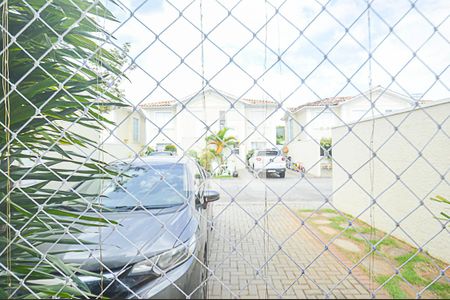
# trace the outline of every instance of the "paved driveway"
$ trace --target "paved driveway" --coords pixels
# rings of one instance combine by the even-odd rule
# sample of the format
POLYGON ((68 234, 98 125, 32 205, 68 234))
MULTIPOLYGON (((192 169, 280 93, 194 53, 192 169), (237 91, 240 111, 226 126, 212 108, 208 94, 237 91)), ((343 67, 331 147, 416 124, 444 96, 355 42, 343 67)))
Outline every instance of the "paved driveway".
POLYGON ((328 197, 331 192, 331 179, 311 178, 299 180, 298 173, 289 173, 286 179, 269 178, 258 181, 244 169, 238 179, 214 179, 213 188, 221 189, 222 199, 214 204, 214 225, 209 244, 209 265, 212 271, 208 286, 208 298, 215 298, 321 298, 325 297, 350 298, 369 298, 369 280, 362 270, 354 269, 350 275, 347 267, 352 265, 350 261, 342 258, 333 246, 326 250, 322 241, 311 231, 309 226, 304 226, 297 213, 299 208, 316 208, 324 203, 324 196, 328 197), (282 197, 283 202, 276 203, 278 196, 282 197), (263 216, 267 210, 267 217, 263 216))
POLYGON ((279 197, 286 203, 292 206, 312 209, 324 204, 326 198, 330 197, 332 190, 332 180, 330 177, 326 178, 321 178, 309 177, 301 178, 300 173, 288 171, 285 178, 279 178, 274 175, 268 178, 257 178, 247 170, 245 169, 239 171, 239 177, 235 178, 213 179, 212 188, 221 191, 221 197, 220 204, 226 204, 235 201, 241 204, 258 204, 265 203, 266 199, 270 203, 278 201, 279 197))

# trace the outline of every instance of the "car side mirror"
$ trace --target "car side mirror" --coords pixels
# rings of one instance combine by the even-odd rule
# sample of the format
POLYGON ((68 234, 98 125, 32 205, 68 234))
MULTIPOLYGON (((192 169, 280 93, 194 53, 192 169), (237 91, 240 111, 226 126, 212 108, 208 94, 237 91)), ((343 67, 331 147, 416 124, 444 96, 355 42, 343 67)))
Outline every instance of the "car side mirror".
POLYGON ((216 191, 212 190, 206 190, 204 193, 204 199, 205 203, 213 202, 219 200, 220 198, 220 193, 216 191))

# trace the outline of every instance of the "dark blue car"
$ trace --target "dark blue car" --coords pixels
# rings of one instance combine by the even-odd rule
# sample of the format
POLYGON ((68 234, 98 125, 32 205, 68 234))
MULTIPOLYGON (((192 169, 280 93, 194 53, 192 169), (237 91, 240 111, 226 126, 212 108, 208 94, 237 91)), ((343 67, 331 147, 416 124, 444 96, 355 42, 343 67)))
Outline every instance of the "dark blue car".
POLYGON ((104 276, 81 276, 80 278, 91 290, 93 294, 114 298, 184 298, 188 295, 192 298, 204 298, 206 290, 207 262, 208 219, 211 212, 209 203, 220 199, 217 192, 208 190, 206 173, 193 159, 172 156, 143 158, 132 162, 113 164, 113 169, 120 173, 113 179, 97 179, 85 182, 76 188, 79 193, 93 195, 92 202, 105 218, 119 222, 119 224, 105 227, 81 227, 81 233, 76 236, 85 245, 57 245, 51 250, 83 250, 69 252, 61 257, 64 261, 82 264, 82 268, 104 276))

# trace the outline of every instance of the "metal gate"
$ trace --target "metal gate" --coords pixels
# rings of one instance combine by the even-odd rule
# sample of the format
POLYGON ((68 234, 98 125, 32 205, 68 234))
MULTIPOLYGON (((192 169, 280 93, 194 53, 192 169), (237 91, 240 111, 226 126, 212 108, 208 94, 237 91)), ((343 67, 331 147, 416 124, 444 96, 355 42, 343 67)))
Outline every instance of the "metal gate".
POLYGON ((103 297, 178 298, 449 298, 449 158, 449 8, 446 1, 406 1, 348 0, 275 1, 24 0, 2 0, 2 66, 0 194, 0 298, 98 298, 103 297))

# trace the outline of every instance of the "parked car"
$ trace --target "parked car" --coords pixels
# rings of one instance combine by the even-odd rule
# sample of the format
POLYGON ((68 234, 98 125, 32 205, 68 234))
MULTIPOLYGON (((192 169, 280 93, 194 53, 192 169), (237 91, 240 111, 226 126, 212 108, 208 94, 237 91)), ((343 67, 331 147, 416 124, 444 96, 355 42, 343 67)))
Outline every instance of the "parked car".
POLYGON ((280 178, 285 178, 286 166, 286 160, 279 150, 275 149, 268 149, 264 150, 256 150, 254 155, 249 159, 249 163, 252 169, 255 173, 266 172, 266 174, 278 174, 280 178))
POLYGON ((170 151, 154 151, 156 152, 152 152, 147 156, 175 156, 175 153, 170 151))
POLYGON ((104 290, 102 296, 113 298, 186 298, 185 294, 195 298, 206 298, 206 285, 202 285, 207 275, 207 261, 208 215, 210 211, 210 203, 219 199, 219 192, 208 190, 207 174, 193 159, 170 156, 144 158, 140 161, 112 164, 112 168, 119 173, 115 180, 99 179, 84 182, 75 189, 81 194, 101 195, 90 200, 102 206, 104 218, 119 222, 119 224, 101 228, 83 227, 77 237, 85 245, 57 245, 52 251, 74 250, 61 256, 64 262, 81 264, 83 269, 98 274, 103 271, 103 282, 100 277, 83 275, 79 277, 91 290, 94 295, 100 294, 102 285, 104 290))

